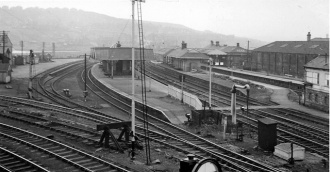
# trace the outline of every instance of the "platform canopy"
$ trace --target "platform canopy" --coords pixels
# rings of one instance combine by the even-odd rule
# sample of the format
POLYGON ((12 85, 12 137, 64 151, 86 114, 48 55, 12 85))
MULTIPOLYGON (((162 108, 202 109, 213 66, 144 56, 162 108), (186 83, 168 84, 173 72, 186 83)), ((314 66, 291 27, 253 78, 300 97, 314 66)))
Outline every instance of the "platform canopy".
MULTIPOLYGON (((131 60, 132 58, 132 48, 128 47, 111 48, 109 47, 95 47, 91 48, 91 54, 94 59, 102 61, 103 60, 131 60)), ((156 59, 154 57, 153 49, 144 49, 144 59, 148 61, 156 59)), ((135 48, 135 60, 141 60, 140 57, 140 50, 139 48, 135 48)))

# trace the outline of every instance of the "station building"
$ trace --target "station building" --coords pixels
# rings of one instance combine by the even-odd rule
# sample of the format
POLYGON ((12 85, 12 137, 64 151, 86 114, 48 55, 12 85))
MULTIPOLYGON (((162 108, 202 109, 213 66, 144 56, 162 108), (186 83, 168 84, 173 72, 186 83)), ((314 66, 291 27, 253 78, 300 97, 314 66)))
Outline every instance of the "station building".
POLYGON ((304 80, 305 84, 305 89, 303 99, 305 105, 308 106, 324 111, 329 112, 329 56, 327 55, 320 55, 306 64, 305 66, 304 64, 305 72, 305 76, 304 80))
MULTIPOLYGON (((117 76, 130 75, 132 72, 132 48, 130 47, 113 47, 115 48, 107 47, 95 47, 91 48, 91 57, 95 59, 100 61, 102 64, 102 68, 106 76, 117 76)), ((144 60, 146 61, 155 60, 154 57, 153 50, 151 49, 143 49, 145 50, 141 52, 139 48, 135 48, 135 66, 138 67, 141 60, 142 54, 144 51, 144 60)))
POLYGON ((257 48, 252 51, 252 55, 247 58, 243 69, 248 70, 254 71, 261 72, 268 74, 278 75, 296 78, 303 80, 304 78, 304 65, 315 58, 319 55, 329 54, 329 39, 325 38, 317 38, 311 39, 311 34, 308 32, 306 41, 276 41, 261 47, 257 48))
POLYGON ((183 40, 181 48, 179 48, 175 49, 168 53, 164 56, 165 63, 175 68, 176 69, 181 70, 187 72, 193 70, 193 69, 198 70, 200 69, 203 63, 207 63, 207 61, 211 58, 202 52, 192 48, 187 48, 187 44, 183 40))
POLYGON ((216 50, 219 52, 208 52, 208 54, 213 60, 215 66, 219 66, 231 68, 239 68, 239 69, 243 68, 244 62, 247 56, 247 50, 241 47, 239 43, 235 46, 220 45, 219 41, 216 41, 215 45, 214 43, 212 40, 209 46, 204 47, 205 51, 216 50))

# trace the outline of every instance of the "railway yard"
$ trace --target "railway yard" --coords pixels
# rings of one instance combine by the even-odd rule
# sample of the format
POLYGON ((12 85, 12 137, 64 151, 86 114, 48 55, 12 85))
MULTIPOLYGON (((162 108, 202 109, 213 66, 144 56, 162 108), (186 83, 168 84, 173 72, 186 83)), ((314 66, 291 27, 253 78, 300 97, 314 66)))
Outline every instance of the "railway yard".
MULTIPOLYGON (((208 100, 208 73, 204 71, 196 73, 187 72, 183 73, 163 64, 147 62, 145 74, 150 78, 147 95, 148 115, 148 140, 145 134, 143 110, 144 106, 138 99, 142 99, 141 90, 141 82, 137 78, 136 87, 138 100, 136 104, 136 132, 140 145, 144 147, 146 140, 150 141, 151 164, 146 164, 146 156, 145 149, 138 149, 135 160, 131 160, 129 155, 130 147, 126 139, 115 139, 122 134, 122 130, 112 129, 109 148, 99 143, 103 132, 97 130, 97 125, 122 122, 130 120, 131 101, 130 96, 130 76, 118 76, 111 78, 104 75, 97 61, 89 60, 85 71, 84 61, 80 59, 54 59, 55 62, 41 63, 37 65, 37 74, 34 78, 33 89, 35 100, 27 99, 28 65, 13 71, 13 81, 9 84, 0 86, 0 171, 56 171, 60 172, 83 171, 169 171, 179 171, 181 159, 186 158, 186 154, 194 154, 196 158, 202 159, 208 157, 216 159, 222 167, 222 171, 266 171, 273 171, 277 172, 296 171, 324 172, 329 171, 329 119, 321 115, 314 115, 270 101, 272 90, 261 85, 251 85, 251 96, 249 100, 250 109, 247 115, 237 112, 237 121, 243 125, 243 141, 237 141, 235 136, 228 134, 224 140, 222 127, 213 121, 199 126, 187 124, 185 114, 190 113, 193 108, 174 99, 167 95, 166 85, 171 85, 180 89, 179 75, 185 74, 185 80, 184 91, 194 94, 201 100, 208 100), (258 148, 258 119, 266 117, 277 121, 277 143, 293 143, 305 148, 305 158, 301 161, 296 161, 293 165, 269 152, 258 148), (88 89, 88 95, 85 102, 83 94, 84 89, 88 89)), ((214 78, 212 92, 212 108, 222 108, 221 113, 229 113, 231 101, 230 89, 234 81, 220 76, 214 78)), ((245 105, 245 91, 237 95, 237 103, 240 107, 245 105)))

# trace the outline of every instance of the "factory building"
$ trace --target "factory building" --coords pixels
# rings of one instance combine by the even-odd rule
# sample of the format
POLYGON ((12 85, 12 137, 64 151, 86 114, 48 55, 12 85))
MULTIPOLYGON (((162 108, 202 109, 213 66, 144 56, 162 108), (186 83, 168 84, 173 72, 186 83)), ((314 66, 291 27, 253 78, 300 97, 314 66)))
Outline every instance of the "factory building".
POLYGON ((304 65, 315 58, 319 55, 324 55, 329 54, 329 39, 325 38, 317 38, 311 39, 311 34, 308 32, 306 41, 276 41, 261 47, 254 49, 251 56, 248 57, 244 66, 243 69, 248 70, 262 72, 267 74, 278 75, 289 77, 297 78, 302 80, 304 77, 304 65))

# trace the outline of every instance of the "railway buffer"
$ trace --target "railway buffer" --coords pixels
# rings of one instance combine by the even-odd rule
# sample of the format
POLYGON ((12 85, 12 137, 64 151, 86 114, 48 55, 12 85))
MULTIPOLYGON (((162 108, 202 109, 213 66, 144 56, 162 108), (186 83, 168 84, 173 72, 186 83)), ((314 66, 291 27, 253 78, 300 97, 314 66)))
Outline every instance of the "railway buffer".
MULTIPOLYGON (((125 121, 121 122, 118 122, 106 124, 100 124, 96 126, 97 131, 103 131, 99 143, 101 146, 104 140, 105 144, 104 142, 105 147, 109 147, 109 143, 110 137, 113 142, 117 150, 121 151, 119 152, 124 152, 122 147, 120 146, 119 141, 123 141, 122 140, 123 135, 125 139, 124 141, 127 143, 129 143, 130 130, 131 130, 129 126, 131 125, 131 121, 125 121), (110 130, 112 129, 121 129, 121 133, 119 135, 117 139, 115 137, 111 131, 110 130)), ((137 145, 138 148, 142 148, 142 146, 138 144, 137 145)), ((136 136, 136 140, 140 140, 137 138, 136 136)))

